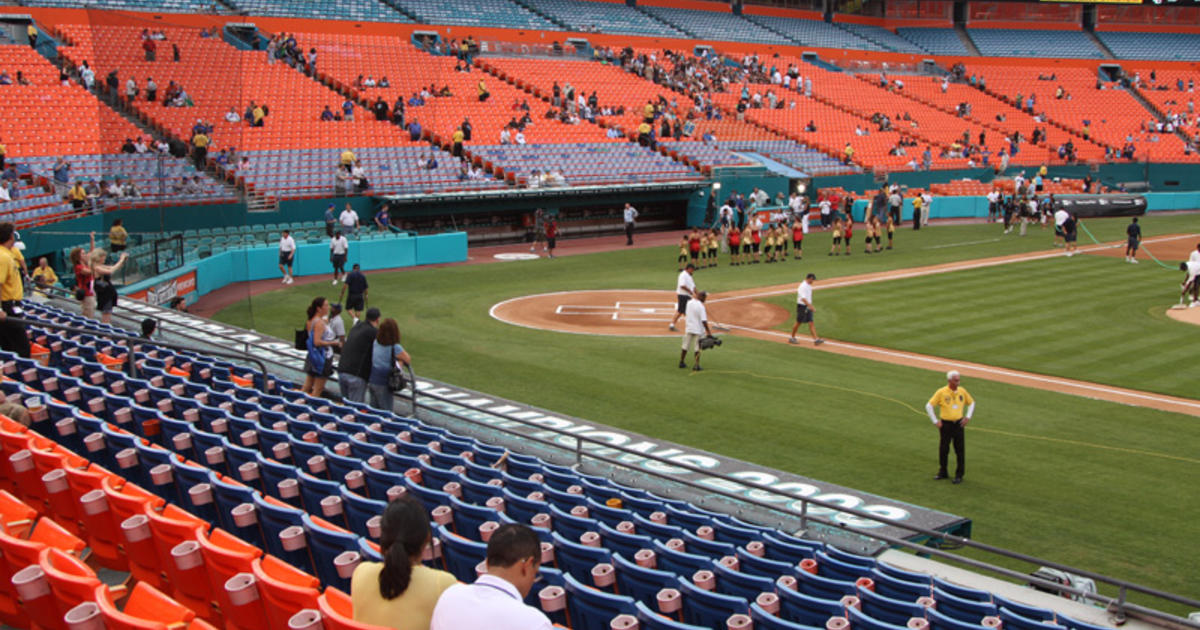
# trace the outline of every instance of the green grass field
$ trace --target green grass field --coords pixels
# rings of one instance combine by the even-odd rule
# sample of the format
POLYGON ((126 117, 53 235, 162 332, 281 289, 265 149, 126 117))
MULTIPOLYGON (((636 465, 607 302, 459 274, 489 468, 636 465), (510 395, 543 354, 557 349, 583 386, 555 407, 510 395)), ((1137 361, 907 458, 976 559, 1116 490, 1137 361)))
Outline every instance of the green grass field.
MULTIPOLYGON (((918 410, 943 378, 937 373, 736 337, 704 357, 705 373, 677 370, 678 339, 588 337, 524 329, 492 320, 487 309, 500 300, 536 293, 580 289, 670 289, 675 281, 674 246, 513 263, 425 269, 371 275, 371 303, 398 319, 418 374, 579 417, 972 518, 976 539, 1186 595, 1200 593, 1193 555, 1200 501, 1188 482, 1200 472, 1200 419, 978 380, 964 382, 980 403, 969 433, 967 482, 959 487, 929 480, 936 466, 936 432, 918 410)), ((827 336, 1195 397, 1195 370, 1186 368, 1200 329, 1160 318, 1158 309, 1176 299, 1180 272, 1085 255, 819 292, 820 331, 827 336)), ((699 287, 719 291, 798 281, 809 270, 823 278, 1046 249, 1051 235, 1036 229, 1027 238, 1000 237, 997 226, 968 225, 898 232, 897 250, 878 256, 827 257, 829 234, 812 233, 804 262, 699 271, 699 287)), ((289 339, 310 299, 329 285, 275 290, 219 312, 218 319, 289 339)), ((1146 235, 1200 231, 1196 214, 1144 219, 1146 235)), ((1124 219, 1088 222, 1088 227, 1105 241, 1123 237, 1124 219)))

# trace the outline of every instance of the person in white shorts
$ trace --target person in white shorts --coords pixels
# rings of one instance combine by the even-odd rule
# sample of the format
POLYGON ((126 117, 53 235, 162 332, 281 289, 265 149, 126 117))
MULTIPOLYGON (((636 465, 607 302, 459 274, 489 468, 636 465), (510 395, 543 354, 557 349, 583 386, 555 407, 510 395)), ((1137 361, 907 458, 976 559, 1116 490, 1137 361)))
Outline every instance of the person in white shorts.
POLYGON ((817 279, 815 274, 809 273, 804 281, 799 285, 797 293, 796 319, 789 340, 790 344, 797 344, 798 340, 795 335, 801 324, 807 323, 814 345, 824 344, 824 339, 818 337, 815 331, 813 297, 813 284, 817 279))
POLYGON ((686 307, 685 332, 683 339, 679 368, 687 368, 686 359, 689 351, 694 352, 694 362, 693 371, 701 371, 700 360, 701 350, 699 344, 700 337, 711 336, 707 318, 707 312, 704 304, 708 294, 704 291, 696 293, 695 299, 689 300, 686 307))
POLYGON ((686 314, 686 308, 689 301, 696 296, 696 289, 693 274, 696 266, 692 263, 688 263, 685 269, 680 272, 676 284, 677 306, 677 310, 668 329, 675 332, 676 324, 679 317, 686 314))

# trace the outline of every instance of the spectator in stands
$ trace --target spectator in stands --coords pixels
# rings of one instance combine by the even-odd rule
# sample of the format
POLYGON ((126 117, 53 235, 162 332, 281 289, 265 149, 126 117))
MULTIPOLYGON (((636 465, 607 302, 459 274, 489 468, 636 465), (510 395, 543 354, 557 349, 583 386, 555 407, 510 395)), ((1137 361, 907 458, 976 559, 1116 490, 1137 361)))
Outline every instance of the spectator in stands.
POLYGON ((36 49, 36 45, 38 37, 38 31, 35 25, 31 21, 26 28, 27 36, 30 47, 36 49))
POLYGON ((11 201, 13 198, 10 189, 11 182, 4 182, 0 184, 0 201, 11 201))
POLYGON ((203 132, 198 132, 193 135, 191 140, 194 150, 193 158, 197 169, 204 170, 206 167, 208 147, 211 141, 208 135, 203 132))
POLYGON ((133 145, 132 139, 127 137, 121 147, 121 152, 127 154, 131 154, 135 153, 135 149, 133 145))
POLYGON ((415 118, 408 125, 407 129, 408 129, 410 140, 416 142, 421 139, 422 129, 419 123, 415 118))
MULTIPOLYGON (((371 367, 372 350, 377 333, 380 315, 379 309, 373 307, 367 310, 365 321, 359 321, 357 314, 362 307, 365 294, 365 287, 362 294, 349 293, 347 308, 354 317, 354 323, 346 338, 338 365, 339 376, 338 380, 342 396, 348 401, 362 403, 366 401, 366 389, 371 367)), ((356 273, 361 276, 357 263, 347 279, 348 287, 356 273)))
POLYGON ((453 157, 460 158, 463 156, 463 143, 465 135, 461 128, 461 127, 455 129, 452 135, 452 148, 451 152, 453 157))
POLYGON ((356 236, 357 230, 359 226, 359 215, 354 210, 348 201, 339 216, 339 222, 342 233, 351 236, 356 236))
POLYGON ((95 293, 96 307, 101 312, 101 322, 107 324, 111 322, 112 312, 118 302, 118 293, 112 281, 112 275, 121 269, 128 258, 128 253, 122 252, 115 264, 109 265, 105 263, 108 253, 103 249, 94 249, 87 255, 95 293))
POLYGON ((414 92, 408 102, 408 106, 415 107, 419 107, 425 105, 425 100, 423 96, 418 92, 414 92))
POLYGON ((362 86, 368 88, 372 88, 377 87, 377 82, 373 78, 373 76, 368 75, 365 81, 362 82, 362 86))
POLYGON ((499 141, 501 145, 508 145, 512 143, 511 132, 507 126, 501 129, 499 141))
POLYGON ((14 225, 9 222, 0 223, 0 348, 26 358, 30 357, 30 347, 28 335, 24 325, 5 321, 8 316, 25 317, 21 305, 24 295, 20 251, 13 248, 16 242, 14 225))
POLYGON ((53 268, 49 266, 47 257, 43 256, 38 259, 37 265, 31 273, 34 288, 33 295, 35 301, 44 302, 49 298, 49 287, 56 285, 59 280, 53 268))
POLYGON ((317 49, 314 47, 310 49, 307 58, 307 66, 306 71, 311 76, 315 76, 317 63, 318 54, 317 49))
POLYGON ((360 160, 356 160, 351 169, 350 176, 355 189, 360 193, 370 188, 370 183, 367 177, 365 168, 360 160))
POLYGON ((343 114, 343 120, 348 121, 354 121, 354 103, 348 97, 343 103, 341 107, 343 114))
POLYGON ((388 79, 386 75, 384 75, 379 82, 378 87, 383 88, 387 88, 391 87, 390 81, 388 79))
POLYGON ((327 122, 335 120, 335 116, 331 109, 329 105, 326 105, 323 111, 320 116, 320 120, 327 122))
POLYGON ((391 411, 393 404, 393 393, 388 384, 391 371, 399 368, 399 364, 411 366, 411 357, 400 344, 401 337, 397 322, 392 318, 387 318, 381 321, 372 351, 371 371, 368 380, 368 390, 371 407, 391 411))
POLYGON ((346 333, 344 321, 341 316, 342 310, 342 305, 338 303, 331 303, 330 310, 327 320, 327 324, 329 328, 333 333, 334 337, 337 342, 339 351, 346 338, 346 333))
POLYGON ((123 220, 119 218, 113 220, 109 233, 109 238, 110 250, 115 254, 125 251, 127 246, 128 234, 123 225, 123 220))
POLYGON ((302 389, 303 393, 313 396, 323 396, 325 382, 333 370, 333 356, 337 343, 333 331, 327 324, 327 318, 330 311, 330 304, 326 298, 319 296, 314 298, 307 309, 306 340, 306 356, 304 369, 306 376, 302 389))
POLYGON ((129 102, 133 102, 136 98, 139 92, 139 90, 136 81, 132 76, 127 81, 125 91, 126 97, 129 102))
POLYGON ((402 96, 398 96, 392 108, 391 120, 393 124, 400 126, 402 128, 406 127, 405 120, 404 101, 402 96))
POLYGON ((52 168, 54 184, 58 195, 62 196, 65 195, 71 180, 70 174, 71 164, 61 157, 58 157, 55 162, 52 168))
POLYGON ((154 62, 156 59, 156 53, 157 45, 154 39, 149 37, 143 37, 142 47, 144 51, 145 59, 148 62, 154 62))
POLYGON ((490 93, 487 88, 484 79, 481 78, 477 85, 477 93, 479 102, 486 102, 489 97, 490 97, 490 93))
POLYGON ((514 144, 521 146, 526 145, 526 138, 522 130, 518 129, 514 137, 514 144))
POLYGON ((377 96, 376 100, 372 105, 372 110, 377 121, 387 121, 389 112, 387 103, 383 100, 382 96, 377 96))
POLYGON ((541 557, 540 542, 533 530, 524 524, 508 523, 495 530, 488 542, 486 562, 487 572, 472 584, 455 584, 442 594, 432 616, 429 630, 456 630, 464 628, 493 628, 497 630, 550 630, 552 625, 549 619, 539 610, 522 602, 537 580, 541 557))
POLYGON ((256 127, 263 127, 267 113, 267 109, 265 105, 258 105, 252 110, 251 126, 256 127))
MULTIPOLYGON (((278 52, 279 40, 278 36, 269 39, 266 50, 267 63, 270 65, 274 64, 276 60, 278 52)), ((208 37, 205 30, 201 30, 201 37, 208 37)))
POLYGON ((380 547, 384 559, 382 563, 364 561, 355 569, 351 583, 351 593, 355 622, 399 630, 428 629, 437 598, 458 581, 452 574, 422 565, 422 554, 432 540, 429 518, 421 502, 411 497, 403 497, 388 504, 383 513, 381 524, 380 547))
POLYGON ((73 186, 68 191, 66 197, 70 202, 76 213, 82 214, 87 211, 88 201, 88 194, 83 185, 82 180, 77 180, 73 186))
POLYGON ((469 117, 464 117, 463 121, 459 127, 463 133, 463 138, 464 142, 471 141, 472 137, 473 129, 469 117))

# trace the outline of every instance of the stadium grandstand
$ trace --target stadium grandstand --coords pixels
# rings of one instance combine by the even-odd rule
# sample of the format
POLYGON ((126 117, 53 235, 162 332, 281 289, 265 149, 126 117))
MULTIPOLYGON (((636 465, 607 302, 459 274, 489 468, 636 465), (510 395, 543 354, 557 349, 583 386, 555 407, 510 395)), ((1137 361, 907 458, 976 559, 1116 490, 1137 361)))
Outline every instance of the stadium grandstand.
POLYGON ((1194 421, 1200 405, 1177 364, 1154 363, 1176 352, 1195 364, 1186 291, 1174 294, 1200 228, 1200 5, 999 0, 8 0, 0 3, 0 623, 5 629, 385 630, 363 621, 355 572, 366 563, 393 561, 382 513, 400 497, 414 499, 427 513, 433 536, 412 560, 471 584, 487 572, 492 532, 511 522, 530 526, 540 542, 535 581, 522 600, 557 627, 575 630, 1170 630, 1200 629, 1200 588, 1184 568, 1197 504, 1184 485, 1197 463, 1194 421), (957 475, 937 490, 968 489, 969 498, 932 495, 895 466, 927 455, 925 442, 895 428, 931 420, 912 391, 962 370, 979 399, 981 422, 990 442, 972 466, 1012 473, 1014 481, 957 475), (381 308, 404 328, 405 369, 372 330, 366 374, 333 367, 344 307, 353 333, 381 308), (822 284, 820 321, 847 338, 824 343, 812 328, 812 349, 786 333, 798 308, 796 283, 816 268, 822 284), (697 262, 711 324, 738 341, 701 369, 686 286, 697 262), (1105 355, 1114 333, 1095 329, 1064 295, 1091 295, 1131 336, 1145 328, 1147 347, 1105 355), (1078 229, 1088 237, 1082 271, 1064 268, 1078 229), (1098 512, 1121 509, 1118 497, 1148 497, 1131 512, 1145 525, 1098 512), (989 404, 1006 410, 1017 424, 983 426, 989 404), (996 314, 967 331, 955 310, 996 314), (1104 252, 1130 245, 1116 278, 1104 252), (676 372, 679 314, 686 314, 683 356, 676 372), (893 282, 870 296, 855 294, 857 284, 893 282), (1013 472, 1017 452, 1037 461, 1013 472))

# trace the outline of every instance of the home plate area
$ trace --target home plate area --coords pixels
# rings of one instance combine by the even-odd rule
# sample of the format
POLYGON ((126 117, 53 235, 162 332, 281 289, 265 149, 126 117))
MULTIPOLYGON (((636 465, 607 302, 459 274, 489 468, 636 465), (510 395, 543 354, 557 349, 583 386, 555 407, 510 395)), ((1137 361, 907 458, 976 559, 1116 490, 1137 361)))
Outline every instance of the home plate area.
MULTIPOLYGON (((668 331, 668 326, 675 314, 676 298, 674 292, 635 290, 593 290, 563 292, 517 297, 492 306, 491 315, 498 320, 525 327, 571 333, 622 336, 674 336, 681 333, 668 331)), ((752 328, 769 329, 787 320, 789 313, 781 307, 749 299, 724 301, 716 304, 710 299, 708 306, 710 324, 720 323, 752 328)), ((679 329, 684 324, 680 318, 679 329)))

